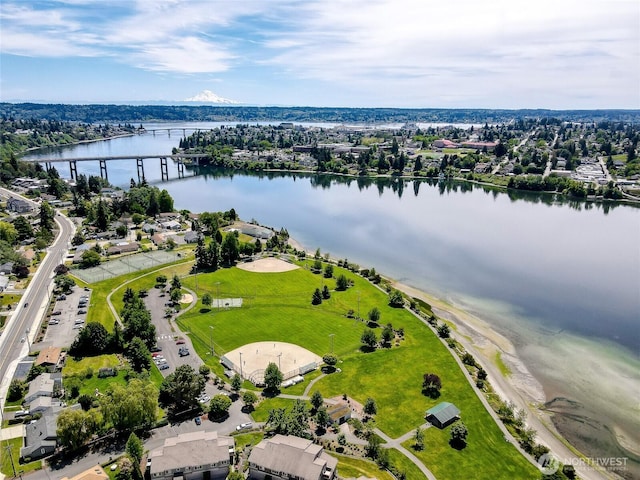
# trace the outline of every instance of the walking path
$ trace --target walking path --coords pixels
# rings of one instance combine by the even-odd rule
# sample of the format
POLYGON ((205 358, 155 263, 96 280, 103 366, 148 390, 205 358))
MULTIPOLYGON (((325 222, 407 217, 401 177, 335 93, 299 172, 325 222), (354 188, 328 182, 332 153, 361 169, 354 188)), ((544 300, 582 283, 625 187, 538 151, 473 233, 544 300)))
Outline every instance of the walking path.
POLYGON ((413 431, 409 432, 402 436, 396 439, 392 439, 382 432, 379 428, 375 428, 374 432, 384 440, 388 448, 395 448, 415 464, 429 480, 436 480, 436 478, 430 470, 414 455, 400 444, 412 437, 413 431))

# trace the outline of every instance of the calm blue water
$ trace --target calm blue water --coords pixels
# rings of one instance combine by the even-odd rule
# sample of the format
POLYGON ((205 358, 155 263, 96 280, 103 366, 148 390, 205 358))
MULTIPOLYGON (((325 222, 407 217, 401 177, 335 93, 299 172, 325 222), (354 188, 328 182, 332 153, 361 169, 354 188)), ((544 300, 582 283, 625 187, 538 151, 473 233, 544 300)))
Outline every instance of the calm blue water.
MULTIPOLYGON (((549 196, 498 193, 475 186, 456 186, 443 189, 427 183, 401 182, 384 185, 359 185, 355 179, 348 185, 329 178, 306 177, 206 174, 178 179, 175 165, 169 165, 170 182, 161 183, 159 160, 145 160, 145 176, 148 181, 168 190, 175 200, 176 207, 195 211, 236 209, 242 217, 276 227, 283 226, 307 248, 319 247, 337 257, 347 258, 363 266, 374 266, 386 274, 412 285, 450 298, 465 297, 483 298, 507 304, 518 314, 551 331, 566 331, 613 341, 636 353, 640 350, 640 209, 623 205, 611 207, 562 201, 549 196)), ((182 132, 150 134, 41 152, 28 158, 73 157, 169 153, 178 143, 182 132)), ((137 174, 135 161, 117 161, 108 163, 108 177, 113 184, 126 188, 137 174)), ((99 175, 98 162, 78 163, 79 173, 99 175)), ((69 177, 68 164, 55 164, 62 176, 69 177)), ((221 123, 199 123, 188 127, 213 128, 221 123)), ((147 128, 177 126, 185 124, 148 124, 147 128)), ((523 341, 515 330, 508 335, 517 342, 523 341)), ((500 327, 508 330, 511 324, 507 320, 500 327)))

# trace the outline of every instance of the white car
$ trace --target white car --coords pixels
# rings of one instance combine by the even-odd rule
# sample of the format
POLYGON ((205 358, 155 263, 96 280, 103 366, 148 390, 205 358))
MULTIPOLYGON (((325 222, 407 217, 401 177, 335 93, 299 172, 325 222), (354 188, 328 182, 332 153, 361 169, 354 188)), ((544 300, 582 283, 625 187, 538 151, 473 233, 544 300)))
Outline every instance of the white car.
POLYGON ((247 422, 241 424, 236 427, 236 430, 239 431, 252 428, 252 424, 251 422, 247 422))

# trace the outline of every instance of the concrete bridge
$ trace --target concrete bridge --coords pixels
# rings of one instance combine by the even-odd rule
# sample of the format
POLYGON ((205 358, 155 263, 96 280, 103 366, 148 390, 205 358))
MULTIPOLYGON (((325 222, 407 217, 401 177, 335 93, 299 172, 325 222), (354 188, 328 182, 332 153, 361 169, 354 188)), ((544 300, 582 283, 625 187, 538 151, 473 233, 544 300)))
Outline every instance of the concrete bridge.
POLYGON ((145 182, 144 165, 144 159, 159 159, 162 179, 164 181, 169 180, 167 159, 169 158, 173 160, 177 163, 179 179, 184 177, 184 170, 185 160, 194 165, 199 165, 199 159, 210 157, 208 154, 189 154, 179 153, 177 154, 137 155, 90 157, 62 158, 39 158, 24 161, 44 164, 46 169, 50 170, 55 163, 69 163, 71 179, 77 180, 77 162, 99 162, 101 178, 108 180, 107 162, 127 160, 136 160, 137 167, 138 182, 145 182))
POLYGON ((194 128, 192 127, 189 128, 175 127, 170 127, 166 128, 155 128, 149 129, 145 128, 138 133, 149 133, 155 136, 157 132, 158 133, 163 132, 167 132, 168 137, 171 137, 171 132, 182 132, 182 136, 186 137, 187 132, 208 131, 211 129, 194 128))

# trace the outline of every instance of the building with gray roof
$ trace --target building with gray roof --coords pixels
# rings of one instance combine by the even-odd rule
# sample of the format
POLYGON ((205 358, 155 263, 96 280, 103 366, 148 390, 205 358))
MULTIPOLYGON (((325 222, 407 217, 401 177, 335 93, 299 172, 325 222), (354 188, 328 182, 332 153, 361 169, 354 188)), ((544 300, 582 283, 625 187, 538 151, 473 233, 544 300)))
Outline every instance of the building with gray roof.
POLYGON ((33 423, 27 424, 25 428, 24 446, 20 450, 20 457, 26 460, 31 461, 51 455, 55 450, 57 442, 56 425, 57 416, 52 415, 44 415, 33 423))
POLYGON ((320 445, 315 444, 310 440, 293 436, 276 435, 272 438, 263 440, 254 447, 249 456, 249 479, 263 480, 268 477, 274 479, 321 480, 333 480, 336 476, 337 460, 325 453, 320 445))
POLYGON ((234 441, 231 437, 219 435, 215 432, 196 431, 165 439, 164 445, 152 451, 149 455, 150 462, 149 475, 152 480, 171 480, 180 477, 186 480, 223 479, 227 477, 234 454, 234 441))
POLYGON ((43 396, 53 397, 53 394, 56 387, 56 380, 52 374, 48 373, 42 373, 30 382, 28 392, 25 396, 25 402, 30 403, 38 397, 43 396))

